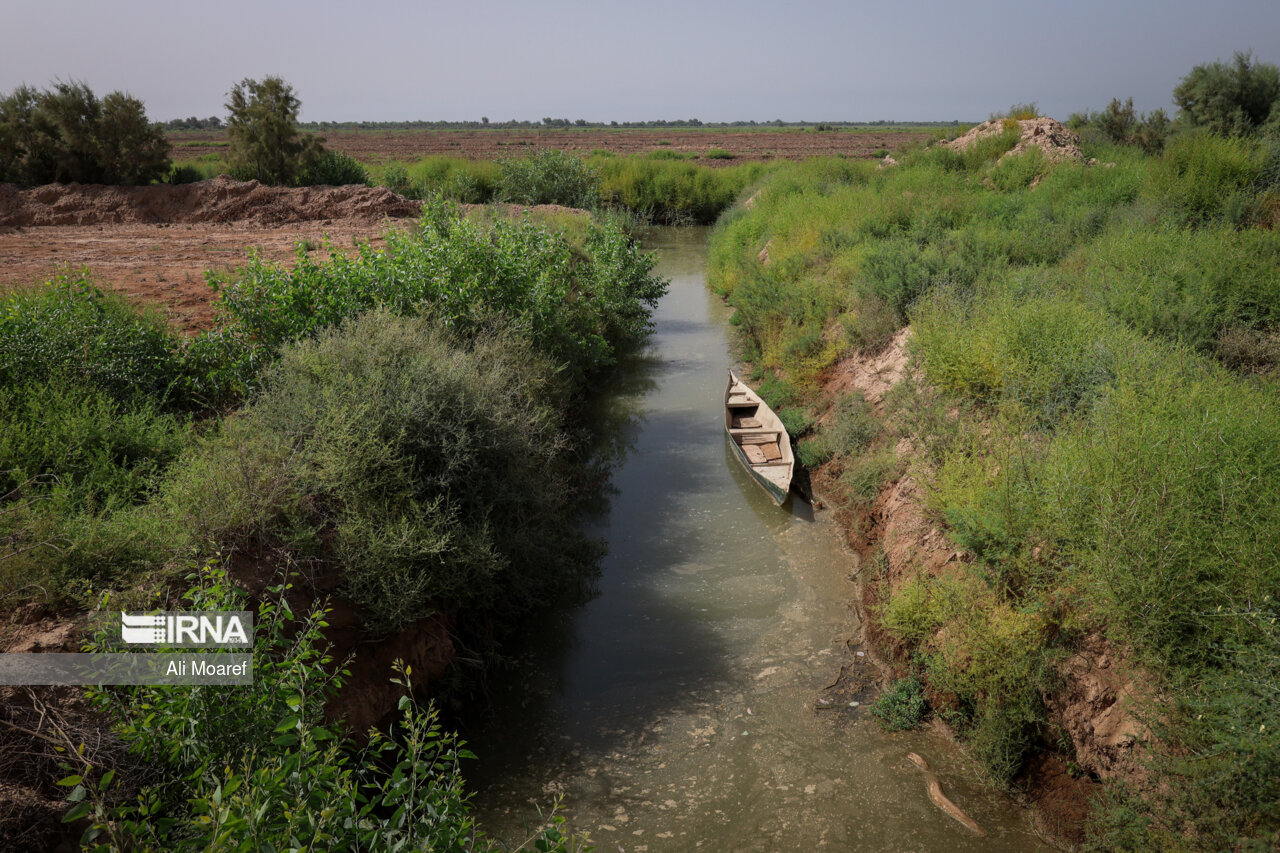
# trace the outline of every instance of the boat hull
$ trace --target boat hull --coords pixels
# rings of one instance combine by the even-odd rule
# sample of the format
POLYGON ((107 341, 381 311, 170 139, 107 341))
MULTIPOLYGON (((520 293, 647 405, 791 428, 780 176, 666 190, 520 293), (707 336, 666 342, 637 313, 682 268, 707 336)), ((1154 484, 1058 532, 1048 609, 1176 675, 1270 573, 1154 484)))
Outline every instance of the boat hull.
POLYGON ((754 468, 739 445, 734 440, 726 428, 726 438, 737 459, 754 481, 766 491, 775 503, 780 506, 787 498, 789 494, 789 487, 786 491, 777 484, 758 473, 754 468))
POLYGON ((780 505, 788 498, 794 467, 794 458, 789 436, 780 419, 755 391, 743 383, 730 369, 725 394, 725 433, 739 462, 775 503, 780 505))

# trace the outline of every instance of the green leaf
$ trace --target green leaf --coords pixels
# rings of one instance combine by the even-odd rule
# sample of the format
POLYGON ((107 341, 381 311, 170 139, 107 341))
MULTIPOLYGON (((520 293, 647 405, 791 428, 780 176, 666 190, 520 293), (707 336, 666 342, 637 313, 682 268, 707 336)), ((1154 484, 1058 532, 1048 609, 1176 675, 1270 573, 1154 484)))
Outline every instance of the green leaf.
POLYGON ((69 823, 74 822, 82 818, 88 814, 92 805, 90 801, 84 801, 73 807, 62 819, 62 823, 69 823))
POLYGON ((282 732, 301 727, 299 717, 295 715, 291 715, 282 720, 274 729, 275 732, 282 732))
POLYGON ((73 787, 81 784, 83 780, 82 775, 70 775, 56 782, 56 786, 73 787))
POLYGON ((83 785, 77 785, 67 797, 67 801, 71 803, 78 803, 85 799, 86 794, 86 790, 83 785))

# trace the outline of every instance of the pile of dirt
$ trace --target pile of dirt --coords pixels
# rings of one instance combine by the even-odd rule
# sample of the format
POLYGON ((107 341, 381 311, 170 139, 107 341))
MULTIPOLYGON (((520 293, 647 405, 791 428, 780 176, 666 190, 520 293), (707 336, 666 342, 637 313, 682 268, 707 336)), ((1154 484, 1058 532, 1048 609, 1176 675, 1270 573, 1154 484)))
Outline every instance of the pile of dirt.
POLYGON ((194 184, 133 187, 68 184, 24 188, 11 184, 0 184, 0 227, 67 226, 176 223, 194 224, 241 223, 268 225, 329 220, 374 220, 417 216, 422 204, 382 188, 359 185, 291 188, 266 186, 256 181, 243 182, 224 176, 194 184))
MULTIPOLYGON (((1076 133, 1048 116, 1016 121, 1020 131, 1020 140, 1005 156, 1021 154, 1033 147, 1039 147, 1051 161, 1073 160, 1083 162, 1085 158, 1080 148, 1080 138, 1076 133)), ((954 140, 940 144, 962 151, 980 139, 1004 133, 1006 119, 993 119, 978 125, 954 140)))

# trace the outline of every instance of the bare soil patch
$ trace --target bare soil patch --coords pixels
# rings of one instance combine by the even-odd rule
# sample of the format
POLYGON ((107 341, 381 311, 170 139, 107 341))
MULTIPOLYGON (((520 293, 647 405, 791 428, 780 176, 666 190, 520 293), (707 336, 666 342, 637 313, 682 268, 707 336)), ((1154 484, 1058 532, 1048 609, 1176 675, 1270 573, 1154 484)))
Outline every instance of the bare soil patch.
POLYGON ((99 284, 161 307, 175 324, 191 330, 211 323, 214 293, 205 280, 205 271, 227 272, 247 262, 250 250, 265 259, 291 265, 296 262, 299 243, 320 256, 353 250, 358 240, 380 246, 386 229, 417 216, 422 205, 382 188, 350 187, 279 188, 222 178, 183 186, 122 187, 54 185, 25 189, 0 183, 0 288, 37 283, 65 271, 87 268, 99 284))

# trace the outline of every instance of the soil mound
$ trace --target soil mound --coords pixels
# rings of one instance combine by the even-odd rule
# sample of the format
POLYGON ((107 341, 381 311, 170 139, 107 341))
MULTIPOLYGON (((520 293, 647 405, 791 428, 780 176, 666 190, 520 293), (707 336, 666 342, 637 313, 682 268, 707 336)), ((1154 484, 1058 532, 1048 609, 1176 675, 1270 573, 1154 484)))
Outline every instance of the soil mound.
POLYGON ((422 205, 381 187, 371 188, 360 185, 292 188, 266 186, 256 181, 243 182, 224 176, 207 181, 177 186, 163 185, 132 187, 68 184, 22 188, 12 184, 0 184, 0 227, 65 226, 187 223, 246 223, 268 225, 339 219, 375 220, 418 216, 422 205))
MULTIPOLYGON (((1017 121, 1020 131, 1020 139, 1016 146, 1003 156, 1009 156, 1023 153, 1033 147, 1041 148, 1051 161, 1073 160, 1083 162, 1085 158, 1080 148, 1080 138, 1076 133, 1054 119, 1045 116, 1017 121)), ((977 141, 1004 132, 1005 119, 993 119, 978 125, 954 140, 940 143, 959 150, 963 150, 977 141)))

